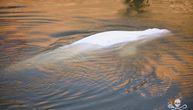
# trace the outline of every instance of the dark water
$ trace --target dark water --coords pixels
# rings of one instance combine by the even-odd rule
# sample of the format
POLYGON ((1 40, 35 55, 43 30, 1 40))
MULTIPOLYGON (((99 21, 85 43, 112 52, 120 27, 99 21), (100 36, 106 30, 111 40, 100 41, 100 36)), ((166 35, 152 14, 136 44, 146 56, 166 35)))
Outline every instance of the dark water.
POLYGON ((106 0, 102 1, 76 0, 49 0, 45 1, 41 0, 32 1, 16 0, 9 1, 7 0, 1 0, 0 3, 0 94, 0 109, 20 110, 31 109, 40 110, 45 109, 78 110, 168 110, 168 103, 172 103, 177 98, 181 98, 182 104, 187 104, 188 108, 186 110, 192 110, 193 94, 193 55, 193 2, 190 0, 162 0, 150 1, 150 6, 145 8, 142 12, 139 13, 133 10, 128 10, 128 4, 124 4, 123 0, 106 0), (81 52, 78 54, 75 53, 80 51, 80 47, 65 49, 59 48, 65 45, 69 44, 87 36, 100 32, 111 30, 126 30, 128 31, 141 30, 154 27, 159 28, 165 28, 172 31, 173 35, 152 41, 141 45, 137 42, 130 43, 126 46, 114 47, 92 51, 81 52))

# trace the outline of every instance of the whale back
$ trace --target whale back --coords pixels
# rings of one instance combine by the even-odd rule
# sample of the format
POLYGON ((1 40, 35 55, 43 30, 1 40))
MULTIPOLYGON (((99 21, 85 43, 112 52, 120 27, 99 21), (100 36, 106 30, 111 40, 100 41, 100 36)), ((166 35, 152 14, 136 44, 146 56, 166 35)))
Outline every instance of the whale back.
POLYGON ((102 47, 106 47, 126 42, 130 42, 140 40, 144 40, 148 41, 156 38, 166 36, 169 32, 170 34, 169 30, 165 29, 161 29, 153 28, 154 29, 149 29, 142 31, 108 31, 95 34, 82 39, 78 41, 73 43, 73 45, 76 44, 92 44, 97 46, 97 45, 102 47))

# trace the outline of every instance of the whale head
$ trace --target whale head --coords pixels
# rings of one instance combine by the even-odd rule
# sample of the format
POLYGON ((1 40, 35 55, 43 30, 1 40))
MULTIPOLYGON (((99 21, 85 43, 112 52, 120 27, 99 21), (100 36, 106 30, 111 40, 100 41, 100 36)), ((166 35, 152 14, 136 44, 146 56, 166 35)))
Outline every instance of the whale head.
MULTIPOLYGON (((143 31, 143 33, 144 35, 149 35, 150 38, 152 36, 157 37, 162 37, 170 34, 171 32, 169 30, 165 29, 151 28, 153 29, 148 29, 143 31)), ((148 37, 149 36, 147 36, 147 37, 148 37)))
POLYGON ((141 41, 146 42, 159 38, 167 36, 171 34, 171 32, 169 30, 165 29, 151 28, 153 29, 148 29, 141 32, 140 35, 137 36, 135 40, 136 41, 141 41))

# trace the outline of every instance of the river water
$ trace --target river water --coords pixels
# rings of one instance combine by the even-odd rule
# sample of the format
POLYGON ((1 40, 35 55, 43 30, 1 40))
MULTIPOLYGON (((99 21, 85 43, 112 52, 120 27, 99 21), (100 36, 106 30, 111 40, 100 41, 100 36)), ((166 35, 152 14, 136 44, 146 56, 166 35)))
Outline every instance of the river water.
POLYGON ((150 0, 150 6, 144 8, 140 13, 128 9, 128 5, 122 0, 98 0, 93 1, 87 0, 49 0, 45 1, 41 0, 32 1, 18 0, 1 0, 0 3, 0 109, 5 110, 37 110, 49 109, 64 110, 169 110, 168 103, 172 104, 177 97, 182 101, 181 106, 185 104, 189 107, 185 110, 192 110, 193 94, 193 2, 190 0, 150 0), (87 36, 104 31, 120 30, 129 31, 143 30, 149 28, 162 28, 169 29, 172 33, 172 35, 143 44, 137 42, 129 43, 125 46, 108 48, 94 51, 81 52, 77 55, 72 55, 81 49, 80 47, 57 50, 61 47, 69 44, 87 36))

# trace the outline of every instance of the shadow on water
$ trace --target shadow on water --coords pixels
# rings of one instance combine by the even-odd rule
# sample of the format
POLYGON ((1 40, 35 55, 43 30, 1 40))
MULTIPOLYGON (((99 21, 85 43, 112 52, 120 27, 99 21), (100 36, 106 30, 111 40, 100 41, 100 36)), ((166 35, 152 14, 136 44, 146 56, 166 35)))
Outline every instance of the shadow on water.
POLYGON ((137 11, 135 12, 140 13, 144 12, 144 8, 150 5, 149 0, 124 0, 124 2, 127 6, 127 14, 129 14, 133 11, 137 11))
MULTIPOLYGON (((73 31, 66 31, 66 32, 57 32, 57 33, 54 33, 49 36, 52 36, 52 37, 64 37, 65 36, 77 35, 77 34, 90 34, 90 33, 94 33, 94 32, 91 31, 89 32, 89 31, 73 30, 73 31)), ((95 33, 97 33, 95 32, 95 33)))
POLYGON ((26 6, 0 6, 0 9, 9 9, 22 8, 26 8, 26 6))

